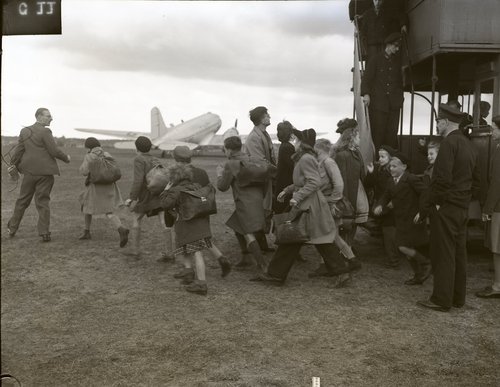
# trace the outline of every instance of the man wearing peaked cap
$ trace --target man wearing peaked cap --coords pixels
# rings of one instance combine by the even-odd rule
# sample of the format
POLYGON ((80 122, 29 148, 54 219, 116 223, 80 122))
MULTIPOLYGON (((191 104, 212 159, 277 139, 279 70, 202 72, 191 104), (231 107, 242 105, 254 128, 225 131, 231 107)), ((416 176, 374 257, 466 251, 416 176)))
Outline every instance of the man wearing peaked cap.
POLYGON ((403 103, 403 89, 400 44, 401 34, 396 32, 389 35, 384 41, 384 50, 368 61, 366 69, 361 82, 361 93, 364 103, 369 109, 371 134, 375 149, 379 149, 382 144, 386 144, 394 148, 398 148, 398 140, 397 136, 399 124, 400 111, 403 103))
POLYGON ((479 192, 479 172, 477 162, 477 153, 470 141, 462 133, 459 129, 459 123, 463 115, 457 108, 444 104, 440 104, 437 120, 437 131, 443 138, 438 155, 435 162, 429 193, 430 221, 430 254, 434 276, 433 293, 428 300, 418 301, 419 305, 433 310, 446 311, 453 307, 461 308, 465 303, 466 295, 466 268, 467 262, 466 239, 466 232, 468 216, 468 209, 472 196, 479 192))

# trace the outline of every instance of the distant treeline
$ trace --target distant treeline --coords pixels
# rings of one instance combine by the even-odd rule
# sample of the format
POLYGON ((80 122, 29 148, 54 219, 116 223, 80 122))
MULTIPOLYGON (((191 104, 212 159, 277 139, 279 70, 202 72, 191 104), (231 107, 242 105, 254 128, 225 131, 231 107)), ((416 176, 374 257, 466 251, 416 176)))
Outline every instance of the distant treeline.
MULTIPOLYGON (((55 137, 56 144, 61 147, 79 147, 83 148, 85 140, 84 138, 67 138, 63 136, 61 137, 55 137)), ((16 143, 18 139, 18 136, 1 136, 2 145, 7 145, 16 143)), ((99 140, 103 148, 104 147, 113 147, 113 144, 119 140, 113 139, 109 139, 105 140, 99 140)))

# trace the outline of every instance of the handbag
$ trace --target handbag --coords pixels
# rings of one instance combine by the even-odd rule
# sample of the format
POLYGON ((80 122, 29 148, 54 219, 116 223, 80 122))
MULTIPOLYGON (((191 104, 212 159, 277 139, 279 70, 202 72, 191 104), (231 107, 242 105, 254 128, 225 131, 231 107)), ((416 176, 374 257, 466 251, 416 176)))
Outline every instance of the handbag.
POLYGON ((276 238, 275 243, 279 245, 282 244, 293 244, 304 243, 310 240, 308 229, 308 217, 303 214, 308 211, 304 211, 294 208, 289 212, 275 215, 273 218, 275 225, 276 238))

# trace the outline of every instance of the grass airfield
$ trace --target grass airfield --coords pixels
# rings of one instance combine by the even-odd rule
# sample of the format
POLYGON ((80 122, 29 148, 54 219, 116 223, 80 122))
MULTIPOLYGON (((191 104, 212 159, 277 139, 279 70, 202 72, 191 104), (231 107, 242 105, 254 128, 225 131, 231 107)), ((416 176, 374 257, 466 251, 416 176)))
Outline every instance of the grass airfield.
MULTIPOLYGON (((41 243, 36 231, 37 214, 33 203, 27 211, 16 237, 9 238, 5 229, 19 191, 9 179, 4 164, 2 168, 1 277, 1 372, 13 375, 25 386, 246 386, 310 386, 312 377, 321 377, 321 386, 497 386, 500 379, 500 305, 497 300, 480 300, 473 295, 474 290, 489 284, 492 276, 489 255, 479 248, 471 250, 468 269, 468 299, 465 308, 442 313, 420 309, 414 302, 429 295, 432 288, 432 279, 422 286, 407 287, 402 284, 411 272, 404 262, 397 271, 383 268, 384 254, 381 242, 360 230, 356 246, 364 266, 348 288, 331 289, 329 278, 309 279, 306 275, 317 266, 320 258, 312 247, 303 247, 302 254, 308 262, 295 265, 284 287, 248 282, 253 270, 234 271, 225 279, 220 278, 220 269, 207 267, 215 261, 206 251, 208 292, 206 297, 187 293, 172 276, 178 265, 157 262, 164 244, 156 218, 146 219, 142 232, 143 256, 139 261, 121 254, 116 233, 105 218, 94 218, 91 241, 77 240, 83 229, 83 219, 77 199, 85 181, 77 172, 86 150, 77 148, 66 148, 73 161, 69 164, 60 163, 61 175, 57 177, 52 194, 52 243, 41 243)), ((223 224, 233 211, 231 191, 217 195, 219 213, 211 219, 215 244, 235 263, 241 257, 233 233, 223 224)), ((134 152, 108 149, 117 159, 124 175, 118 184, 125 200, 130 190, 134 152)), ((215 183, 215 168, 224 158, 204 157, 193 159, 193 164, 205 168, 215 183)), ((131 225, 127 208, 118 211, 125 224, 131 225)))

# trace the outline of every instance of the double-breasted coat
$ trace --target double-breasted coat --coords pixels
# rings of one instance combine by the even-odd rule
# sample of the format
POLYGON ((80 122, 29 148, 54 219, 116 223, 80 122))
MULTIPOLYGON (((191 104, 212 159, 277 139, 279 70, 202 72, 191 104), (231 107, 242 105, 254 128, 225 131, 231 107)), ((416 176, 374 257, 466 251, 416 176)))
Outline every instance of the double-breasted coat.
MULTIPOLYGON (((380 199, 388 186, 389 182, 392 178, 389 171, 388 164, 384 166, 377 164, 375 167, 373 172, 367 174, 364 182, 366 189, 373 189, 373 204, 377 203, 380 199)), ((382 227, 389 227, 394 226, 394 217, 393 213, 391 209, 385 206, 382 213, 378 218, 382 227)))
POLYGON ((421 196, 427 188, 421 177, 412 174, 408 172, 404 172, 396 185, 394 179, 389 179, 387 188, 377 203, 385 207, 391 200, 393 204, 393 211, 396 230, 396 245, 413 248, 428 244, 428 236, 425 222, 414 223, 415 214, 419 213, 422 205, 421 196))
POLYGON ((237 178, 241 165, 240 161, 249 161, 251 158, 246 154, 239 152, 226 161, 222 175, 217 178, 217 188, 221 191, 227 191, 231 186, 235 205, 235 210, 225 224, 239 234, 245 235, 260 231, 265 228, 265 218, 263 205, 265 185, 261 184, 241 187, 237 178))

